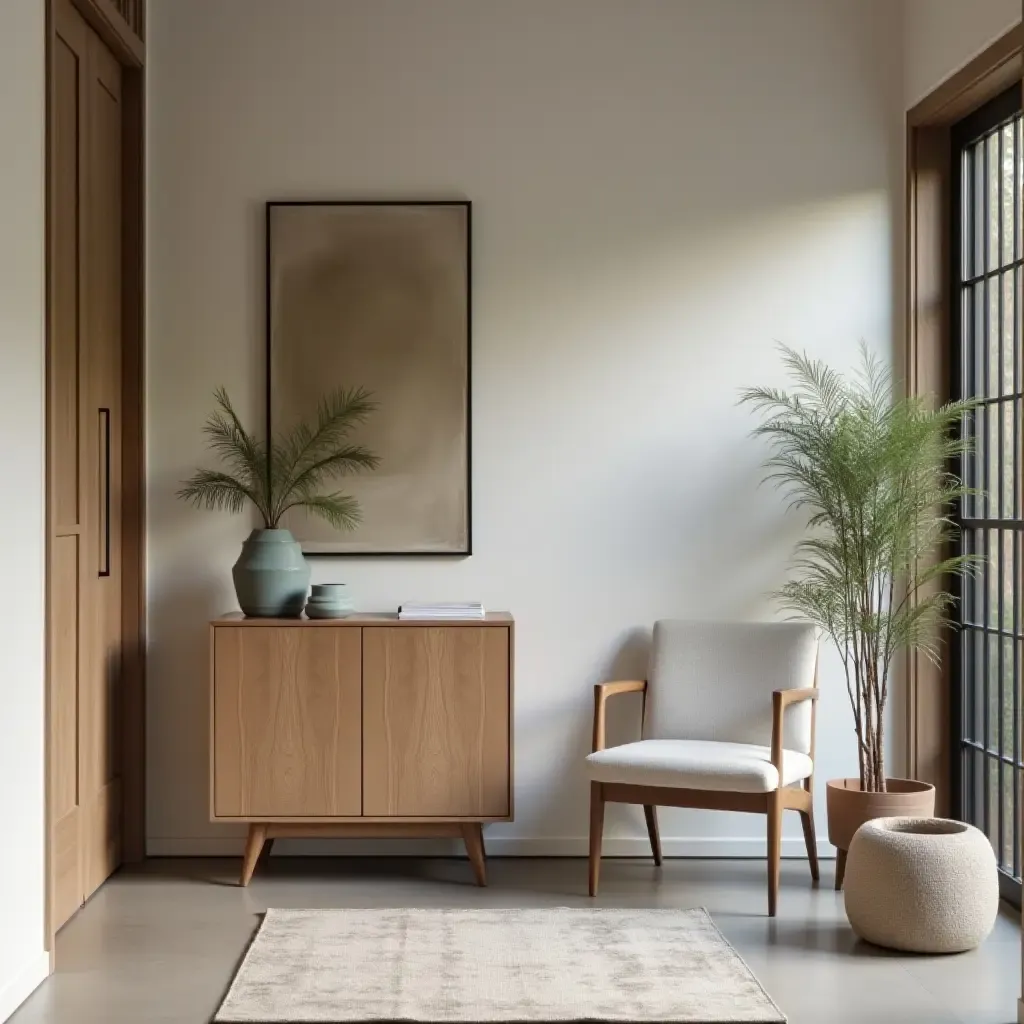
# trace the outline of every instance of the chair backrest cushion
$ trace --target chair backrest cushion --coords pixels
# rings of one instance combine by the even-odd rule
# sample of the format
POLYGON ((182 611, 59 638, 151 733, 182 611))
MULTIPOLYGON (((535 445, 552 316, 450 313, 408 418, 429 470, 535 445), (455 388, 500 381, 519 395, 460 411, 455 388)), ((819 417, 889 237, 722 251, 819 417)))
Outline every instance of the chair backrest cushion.
MULTIPOLYGON (((818 640, 817 627, 804 622, 736 623, 663 620, 655 623, 649 675, 644 732, 646 738, 711 740, 770 745, 772 730, 772 690, 814 686, 818 640)), ((784 746, 802 753, 811 753, 811 702, 805 700, 787 708, 784 721, 784 746)))

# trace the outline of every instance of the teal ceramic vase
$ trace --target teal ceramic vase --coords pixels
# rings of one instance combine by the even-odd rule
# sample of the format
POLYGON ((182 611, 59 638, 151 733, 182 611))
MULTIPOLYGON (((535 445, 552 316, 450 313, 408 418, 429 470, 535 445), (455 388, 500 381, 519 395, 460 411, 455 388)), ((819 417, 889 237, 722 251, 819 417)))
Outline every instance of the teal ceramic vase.
POLYGON ((287 529, 257 529, 252 532, 242 546, 242 552, 232 571, 239 606, 246 615, 252 617, 299 617, 303 611, 310 582, 310 568, 304 557, 300 545, 287 529))

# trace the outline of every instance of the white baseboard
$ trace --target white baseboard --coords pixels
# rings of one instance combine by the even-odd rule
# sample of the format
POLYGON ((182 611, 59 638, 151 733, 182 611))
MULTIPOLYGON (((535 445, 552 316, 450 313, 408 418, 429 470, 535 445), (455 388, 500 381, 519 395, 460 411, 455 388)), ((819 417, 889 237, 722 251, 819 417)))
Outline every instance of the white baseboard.
MULTIPOLYGON (((295 839, 276 841, 273 854, 323 856, 441 856, 464 855, 462 844, 452 840, 380 840, 295 839)), ((670 857, 723 859, 766 858, 767 846, 765 837, 662 837, 663 855, 670 857)), ((485 827, 485 841, 488 855, 502 857, 586 857, 588 852, 587 837, 524 838, 488 836, 485 827)), ((152 856, 182 857, 191 856, 242 856, 243 839, 239 837, 150 837, 147 842, 147 855, 152 856)), ((610 837, 603 842, 603 855, 611 857, 651 857, 650 845, 646 837, 610 837)), ((786 837, 782 841, 782 854, 784 858, 804 859, 806 855, 803 839, 786 837)), ((818 856, 823 859, 833 859, 836 851, 826 840, 818 840, 818 856)))
POLYGON ((50 974, 50 959, 47 951, 42 951, 17 973, 13 979, 0 991, 0 1022, 8 1020, 21 1005, 50 974))

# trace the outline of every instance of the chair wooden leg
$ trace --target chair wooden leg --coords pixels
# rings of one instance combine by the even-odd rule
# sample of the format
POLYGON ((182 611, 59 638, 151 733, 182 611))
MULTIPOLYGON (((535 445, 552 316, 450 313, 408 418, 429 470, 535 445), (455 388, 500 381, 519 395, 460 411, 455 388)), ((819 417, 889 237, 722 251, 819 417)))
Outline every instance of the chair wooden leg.
POLYGON ((782 816, 783 805, 781 792, 778 790, 768 795, 767 804, 768 874, 768 913, 771 918, 776 916, 780 876, 782 816))
POLYGON ((841 849, 837 849, 836 871, 835 880, 835 891, 840 891, 843 887, 847 856, 847 851, 841 849))
POLYGON ((805 812, 801 810, 800 814, 806 848, 812 880, 817 883, 820 879, 820 874, 816 843, 816 835, 812 809, 805 812))
POLYGON ((654 861, 656 866, 661 866, 662 862, 662 855, 660 835, 657 816, 657 808, 653 805, 644 805, 644 810, 647 827, 652 849, 654 861))
POLYGON ((604 811, 605 804, 601 783, 593 782, 591 786, 589 861, 589 896, 596 897, 598 890, 603 831, 604 811))
POLYGON ((462 827, 462 833, 468 856, 472 866, 477 885, 483 887, 487 886, 482 827, 480 823, 464 823, 462 827))
POLYGON ((264 844, 266 837, 267 828, 265 824, 252 823, 249 827, 240 880, 240 885, 244 887, 249 884, 264 844))

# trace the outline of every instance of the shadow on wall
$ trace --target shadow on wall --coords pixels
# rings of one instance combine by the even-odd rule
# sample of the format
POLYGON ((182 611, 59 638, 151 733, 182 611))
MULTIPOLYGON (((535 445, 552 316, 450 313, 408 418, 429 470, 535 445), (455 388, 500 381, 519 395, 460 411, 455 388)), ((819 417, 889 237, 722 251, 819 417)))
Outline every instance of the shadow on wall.
POLYGON ((150 773, 147 805, 153 825, 153 809, 160 804, 160 834, 155 836, 152 826, 146 830, 150 839, 164 840, 168 831, 175 839, 202 835, 207 823, 209 799, 209 688, 209 635, 205 623, 235 607, 229 568, 237 554, 240 540, 238 518, 202 513, 204 526, 221 528, 216 550, 224 552, 225 562, 196 564, 195 549, 200 515, 174 498, 180 482, 164 480, 150 490, 158 499, 151 503, 150 536, 179 555, 163 562, 174 566, 173 571, 160 574, 160 586, 151 588, 148 596, 147 717, 149 723, 147 760, 150 766, 176 765, 174 786, 150 773), (191 723, 188 730, 161 727, 161 723, 191 723), (176 823, 173 832, 167 828, 168 820, 176 823), (173 804, 168 806, 167 797, 173 793, 173 804))
MULTIPOLYGON (((613 641, 608 655, 600 662, 592 681, 567 681, 555 691, 562 700, 524 712, 520 706, 516 714, 516 825, 494 825, 487 831, 495 836, 517 835, 533 840, 554 841, 553 852, 565 840, 576 842, 586 835, 589 803, 584 761, 592 746, 593 688, 590 682, 646 677, 651 630, 637 627, 627 631, 613 641), (557 751, 557 756, 541 762, 530 754, 532 750, 557 751)), ((639 738, 640 704, 638 695, 626 695, 617 699, 622 706, 609 709, 609 743, 620 743, 639 738)), ((570 852, 577 855, 580 849, 573 848, 570 852)))

